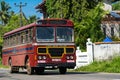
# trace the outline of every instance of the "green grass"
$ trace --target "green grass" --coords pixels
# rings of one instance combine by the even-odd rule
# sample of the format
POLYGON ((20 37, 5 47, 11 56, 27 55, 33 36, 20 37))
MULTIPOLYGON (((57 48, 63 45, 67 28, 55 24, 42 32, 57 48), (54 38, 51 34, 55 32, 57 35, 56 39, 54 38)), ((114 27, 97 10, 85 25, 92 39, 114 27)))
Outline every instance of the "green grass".
POLYGON ((9 68, 9 66, 5 66, 1 64, 0 63, 0 68, 9 68))
POLYGON ((76 71, 82 71, 95 72, 107 72, 116 73, 120 73, 120 55, 119 57, 115 57, 111 60, 103 61, 96 62, 98 61, 96 61, 91 64, 87 66, 81 67, 75 70, 76 71))
POLYGON ((0 59, 0 68, 10 68, 7 66, 2 65, 1 58, 0 59))

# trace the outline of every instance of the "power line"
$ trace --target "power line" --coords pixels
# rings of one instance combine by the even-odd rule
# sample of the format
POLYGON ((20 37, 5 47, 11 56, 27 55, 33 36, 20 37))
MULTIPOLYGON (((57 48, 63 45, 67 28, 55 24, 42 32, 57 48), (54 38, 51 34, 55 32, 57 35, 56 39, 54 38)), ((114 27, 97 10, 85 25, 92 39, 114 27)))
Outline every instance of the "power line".
POLYGON ((22 3, 21 1, 20 4, 18 4, 14 3, 15 6, 18 7, 19 7, 20 11, 19 10, 20 16, 20 27, 24 26, 23 25, 22 18, 22 7, 24 7, 28 4, 27 3, 23 4, 22 3))

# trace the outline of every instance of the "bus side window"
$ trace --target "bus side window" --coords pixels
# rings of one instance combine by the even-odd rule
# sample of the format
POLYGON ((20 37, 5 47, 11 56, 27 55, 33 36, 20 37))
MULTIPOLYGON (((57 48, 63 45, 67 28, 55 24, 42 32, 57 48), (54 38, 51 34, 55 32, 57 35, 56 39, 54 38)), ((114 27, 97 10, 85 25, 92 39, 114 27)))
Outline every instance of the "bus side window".
POLYGON ((21 42, 20 33, 18 33, 17 36, 17 44, 20 44, 21 42))
POLYGON ((20 35, 20 43, 23 43, 23 32, 21 32, 20 35))
POLYGON ((11 46, 11 36, 9 36, 9 46, 11 46))
POLYGON ((23 31, 21 34, 21 42, 22 44, 25 43, 25 36, 23 31))
POLYGON ((11 45, 10 46, 14 45, 13 44, 13 36, 11 36, 11 42, 10 40, 11 45))
POLYGON ((5 38, 5 45, 7 48, 8 41, 7 43, 7 38, 5 38))
POLYGON ((6 42, 8 42, 6 46, 9 47, 10 43, 9 40, 10 42, 10 38, 8 37, 6 42))
POLYGON ((29 42, 28 39, 28 30, 26 30, 25 33, 25 42, 28 43, 29 42))
POLYGON ((16 37, 16 33, 13 38, 14 42, 14 46, 15 45, 17 44, 16 39, 17 41, 16 37))
POLYGON ((5 38, 2 39, 4 39, 3 42, 4 48, 6 46, 5 41, 6 43, 5 38))
POLYGON ((8 43, 7 47, 11 46, 10 45, 10 35, 8 38, 8 43))
POLYGON ((12 46, 13 42, 12 44, 13 39, 12 41, 12 35, 10 38, 10 46, 12 46))
POLYGON ((4 47, 8 46, 6 44, 6 41, 7 43, 6 38, 4 38, 4 47))
POLYGON ((28 41, 31 42, 32 42, 33 38, 33 29, 32 28, 28 30, 28 41))

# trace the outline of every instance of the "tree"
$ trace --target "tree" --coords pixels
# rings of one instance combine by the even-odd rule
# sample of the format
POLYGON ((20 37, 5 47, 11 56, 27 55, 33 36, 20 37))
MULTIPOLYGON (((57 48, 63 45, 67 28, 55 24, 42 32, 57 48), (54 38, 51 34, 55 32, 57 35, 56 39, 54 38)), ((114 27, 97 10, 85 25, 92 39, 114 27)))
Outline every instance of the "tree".
POLYGON ((76 37, 77 35, 76 40, 76 44, 82 46, 80 47, 85 48, 85 43, 87 38, 92 38, 90 39, 94 42, 98 41, 102 41, 104 37, 104 36, 101 30, 100 26, 101 20, 104 14, 105 15, 106 14, 101 7, 104 5, 101 3, 100 2, 97 6, 89 11, 86 17, 84 17, 84 19, 80 22, 78 23, 77 21, 75 24, 76 28, 75 26, 76 33, 76 37))
MULTIPOLYGON (((0 31, 1 29, 0 34, 0 54, 2 50, 2 48, 1 50, 3 43, 3 37, 4 33, 8 32, 20 27, 20 23, 19 25, 20 21, 19 15, 17 15, 13 14, 10 19, 9 22, 10 23, 7 23, 3 28, 3 25, 0 25, 0 31)), ((23 25, 29 24, 28 23, 24 17, 23 19, 23 25)))
POLYGON ((86 0, 47 0, 46 3, 47 8, 47 12, 50 18, 60 18, 71 19, 75 21, 76 19, 76 21, 81 20, 82 17, 86 15, 86 11, 87 11, 86 7, 88 4, 86 0), (82 14, 83 13, 85 14, 82 14))
POLYGON ((76 36, 75 40, 78 47, 79 45, 83 48, 85 48, 85 43, 87 38, 91 38, 93 42, 96 41, 100 41, 103 37, 100 27, 100 22, 102 21, 100 21, 102 17, 104 12, 101 8, 102 4, 101 3, 100 4, 101 0, 95 1, 97 0, 88 1, 90 0, 46 0, 47 11, 47 15, 48 14, 50 18, 61 18, 70 19, 74 22, 75 26, 75 38, 76 36))
POLYGON ((0 13, 0 20, 1 20, 3 25, 7 24, 7 22, 8 22, 10 18, 10 14, 13 12, 9 11, 11 8, 9 5, 10 4, 5 3, 5 1, 1 1, 0 6, 1 4, 1 6, 0 10, 1 8, 0 13))
POLYGON ((31 15, 33 16, 29 16, 28 21, 30 23, 32 23, 36 21, 37 19, 35 15, 31 15))
MULTIPOLYGON (((2 46, 3 42, 3 36, 4 32, 3 34, 4 28, 3 30, 3 25, 0 25, 0 31, 1 29, 0 34, 0 59, 1 59, 2 46)), ((0 60, 0 61, 1 61, 2 60, 0 60)))
POLYGON ((3 38, 3 36, 4 32, 3 34, 4 29, 3 31, 3 27, 4 26, 0 25, 0 31, 1 29, 0 34, 0 46, 2 46, 3 38))
POLYGON ((120 1, 118 1, 118 2, 113 4, 112 6, 113 10, 120 10, 120 1))
MULTIPOLYGON (((6 24, 6 26, 4 28, 4 33, 8 32, 15 29, 20 27, 20 20, 19 15, 16 14, 15 16, 15 14, 12 16, 11 17, 8 24, 6 24)), ((21 19, 23 20, 23 25, 27 25, 28 23, 25 18, 21 19)))
POLYGON ((47 14, 48 14, 50 18, 60 18, 71 19, 75 21, 81 21, 82 18, 86 16, 88 11, 96 6, 101 0, 95 1, 97 0, 91 0, 93 1, 89 0, 46 0, 47 14))

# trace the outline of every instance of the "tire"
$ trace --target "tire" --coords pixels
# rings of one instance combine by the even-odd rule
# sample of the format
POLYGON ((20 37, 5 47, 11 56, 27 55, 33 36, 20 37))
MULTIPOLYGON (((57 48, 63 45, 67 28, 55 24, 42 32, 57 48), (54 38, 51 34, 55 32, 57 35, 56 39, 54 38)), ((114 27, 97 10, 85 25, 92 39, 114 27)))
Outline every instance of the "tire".
POLYGON ((29 58, 28 60, 27 58, 26 64, 27 74, 30 75, 34 73, 34 68, 30 66, 29 58))
POLYGON ((44 67, 37 67, 39 68, 35 68, 35 70, 36 74, 40 74, 44 73, 44 67))
POLYGON ((14 67, 12 65, 12 60, 10 58, 9 61, 10 73, 14 73, 14 67))
POLYGON ((18 73, 19 71, 19 67, 12 66, 12 60, 10 58, 9 61, 10 73, 18 73))
POLYGON ((67 68, 65 67, 60 67, 59 70, 60 74, 66 74, 67 68))

